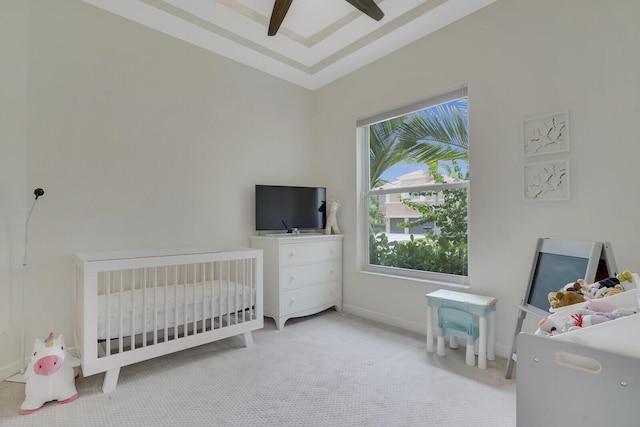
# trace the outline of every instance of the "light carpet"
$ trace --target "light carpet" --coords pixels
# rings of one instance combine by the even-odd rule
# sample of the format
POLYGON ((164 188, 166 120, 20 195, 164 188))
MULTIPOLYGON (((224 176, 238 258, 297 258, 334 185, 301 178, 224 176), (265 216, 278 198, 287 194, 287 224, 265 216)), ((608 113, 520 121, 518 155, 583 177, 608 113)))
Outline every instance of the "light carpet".
POLYGON ((13 426, 382 426, 516 426, 516 382, 504 378, 505 359, 489 361, 487 371, 465 365, 465 348, 447 349, 446 358, 427 353, 424 336, 328 310, 317 315, 288 321, 283 330, 278 332, 272 319, 265 319, 265 328, 253 333, 254 346, 244 349, 242 337, 235 337, 122 368, 116 390, 108 395, 101 392, 103 374, 77 379, 78 399, 68 404, 48 403, 40 410, 30 415, 19 416, 19 407, 24 398, 24 384, 0 382, 0 425, 13 426))

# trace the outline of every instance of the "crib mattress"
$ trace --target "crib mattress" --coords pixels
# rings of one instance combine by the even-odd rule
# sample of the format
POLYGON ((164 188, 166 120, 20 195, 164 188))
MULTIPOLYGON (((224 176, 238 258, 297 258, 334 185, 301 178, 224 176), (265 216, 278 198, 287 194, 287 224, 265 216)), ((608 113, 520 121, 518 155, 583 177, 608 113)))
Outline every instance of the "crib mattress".
POLYGON ((247 285, 231 282, 212 281, 203 283, 171 285, 117 292, 98 296, 98 311, 97 334, 99 340, 121 338, 133 335, 187 325, 196 322, 230 314, 254 307, 256 299, 256 290, 247 285))

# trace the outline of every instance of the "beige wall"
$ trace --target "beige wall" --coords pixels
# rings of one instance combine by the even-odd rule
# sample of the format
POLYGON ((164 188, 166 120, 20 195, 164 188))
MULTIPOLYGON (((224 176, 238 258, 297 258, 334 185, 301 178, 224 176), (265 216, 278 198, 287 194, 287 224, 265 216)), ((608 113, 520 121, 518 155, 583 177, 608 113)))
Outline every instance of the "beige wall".
POLYGON ((25 215, 25 195, 27 124, 27 83, 28 5, 25 1, 0 1, 0 373, 5 364, 18 360, 20 352, 18 344, 20 340, 20 294, 22 279, 25 215))
MULTIPOLYGON (((11 248, 2 241, 1 253, 2 331, 0 338, 0 372, 18 362, 18 336, 8 319, 4 295, 19 283, 24 231, 24 206, 31 206, 34 187, 44 187, 45 195, 38 200, 29 224, 29 258, 26 285, 27 344, 52 330, 72 338, 73 310, 72 254, 85 251, 208 245, 219 247, 249 245, 248 237, 253 227, 253 186, 258 183, 272 184, 319 185, 313 179, 312 126, 312 96, 311 92, 75 0, 61 1, 31 0, 29 17, 16 24, 19 47, 8 46, 2 37, 3 56, 6 51, 16 57, 16 66, 1 68, 2 86, 16 84, 17 98, 28 99, 29 110, 19 111, 19 120, 28 120, 29 137, 26 146, 26 184, 23 129, 15 129, 16 141, 8 147, 19 155, 5 160, 4 139, 1 163, 9 166, 11 186, 4 180, 1 184, 3 231, 13 237, 11 248), (26 40, 28 40, 28 94, 26 90, 26 40), (8 257, 17 258, 8 269, 8 257)), ((20 12, 22 0, 9 0, 11 7, 20 12)), ((2 111, 13 109, 13 103, 2 99, 2 111)), ((2 34, 12 32, 2 25, 2 34)))
POLYGON ((517 314, 513 307, 524 294, 536 239, 541 236, 586 240, 611 240, 620 267, 640 272, 635 224, 640 204, 635 187, 640 146, 633 126, 640 120, 640 28, 635 21, 640 9, 637 0, 606 2, 595 0, 500 0, 489 7, 313 93, 76 1, 6 0, 0 3, 0 54, 11 61, 0 61, 0 125, 1 133, 0 230, 0 374, 17 366, 19 335, 7 311, 16 309, 4 298, 19 289, 25 215, 36 186, 46 189, 30 221, 26 342, 52 331, 71 336, 73 304, 71 258, 78 251, 212 244, 222 246, 246 245, 253 226, 252 188, 255 183, 293 183, 328 186, 330 196, 343 202, 337 218, 345 232, 344 291, 346 311, 424 332, 425 316, 424 294, 434 286, 361 274, 356 269, 356 120, 468 84, 471 143, 470 266, 472 292, 498 296, 498 352, 508 353, 517 314), (521 201, 522 165, 520 125, 523 118, 568 109, 571 117, 571 201, 528 203, 521 201))
POLYGON ((418 331, 425 331, 426 314, 424 294, 434 290, 435 286, 363 274, 357 271, 356 254, 357 149, 354 137, 356 120, 424 99, 463 84, 468 85, 470 136, 470 291, 498 297, 498 352, 507 356, 512 341, 517 312, 514 306, 524 296, 537 238, 541 237, 612 242, 619 268, 639 271, 637 214, 640 204, 636 185, 640 146, 635 126, 640 120, 640 28, 640 2, 629 0, 603 2, 596 0, 501 0, 469 17, 316 91, 316 161, 329 166, 324 179, 343 202, 339 218, 347 235, 344 242, 344 302, 347 311, 418 331), (571 135, 571 201, 554 202, 524 202, 522 195, 523 158, 521 144, 521 123, 524 118, 569 110, 571 135))

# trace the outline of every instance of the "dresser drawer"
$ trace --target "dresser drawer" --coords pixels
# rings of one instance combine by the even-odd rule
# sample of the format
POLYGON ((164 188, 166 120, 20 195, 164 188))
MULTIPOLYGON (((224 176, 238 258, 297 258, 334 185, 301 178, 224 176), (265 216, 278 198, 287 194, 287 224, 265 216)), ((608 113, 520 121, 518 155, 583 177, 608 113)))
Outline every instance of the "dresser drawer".
POLYGON ((338 283, 326 283, 307 287, 299 289, 295 289, 281 292, 280 297, 280 311, 281 315, 285 315, 323 305, 339 302, 341 295, 337 295, 340 288, 338 283))
POLYGON ((308 264, 282 268, 280 272, 279 283, 281 291, 298 288, 321 283, 341 281, 341 260, 318 263, 308 264))
POLYGON ((281 244, 279 250, 280 266, 282 267, 307 263, 341 259, 341 241, 337 240, 333 241, 327 241, 308 243, 281 244))

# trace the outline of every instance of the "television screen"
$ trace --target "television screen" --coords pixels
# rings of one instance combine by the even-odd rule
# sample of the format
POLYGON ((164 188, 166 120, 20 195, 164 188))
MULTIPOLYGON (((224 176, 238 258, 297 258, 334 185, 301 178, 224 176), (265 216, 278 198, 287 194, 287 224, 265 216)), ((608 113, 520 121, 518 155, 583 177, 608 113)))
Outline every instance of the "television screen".
POLYGON ((326 187, 300 187, 290 186, 256 185, 255 190, 255 211, 256 231, 276 230, 291 231, 294 227, 300 230, 319 229, 325 228, 325 215, 326 187))

